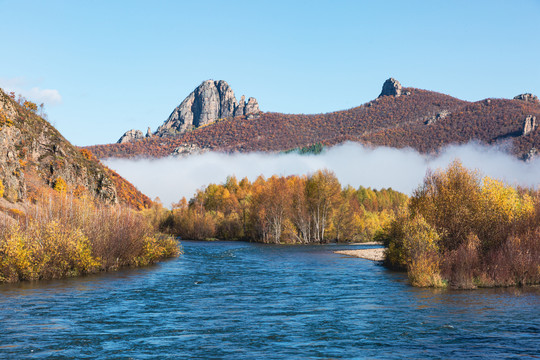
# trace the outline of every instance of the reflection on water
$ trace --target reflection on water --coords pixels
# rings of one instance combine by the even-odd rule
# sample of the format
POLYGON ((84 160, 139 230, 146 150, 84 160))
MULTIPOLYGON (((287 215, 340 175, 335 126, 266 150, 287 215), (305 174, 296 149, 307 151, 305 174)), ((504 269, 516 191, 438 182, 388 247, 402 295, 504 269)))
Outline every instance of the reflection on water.
POLYGON ((411 288, 403 274, 390 271, 370 261, 337 255, 331 251, 352 246, 267 246, 258 244, 219 242, 207 243, 183 242, 185 255, 152 267, 64 280, 0 286, 0 358, 219 358, 472 358, 531 357, 539 354, 540 292, 538 288, 483 289, 474 291, 455 291, 411 288))

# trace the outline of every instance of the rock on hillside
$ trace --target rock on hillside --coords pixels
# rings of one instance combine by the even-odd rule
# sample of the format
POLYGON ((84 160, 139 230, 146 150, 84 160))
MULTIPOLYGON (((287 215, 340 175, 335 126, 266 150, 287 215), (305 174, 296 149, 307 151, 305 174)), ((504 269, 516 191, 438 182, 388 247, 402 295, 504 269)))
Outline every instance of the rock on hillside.
POLYGON ((182 101, 180 105, 175 108, 165 123, 157 129, 156 134, 159 135, 182 133, 189 130, 212 123, 220 119, 226 119, 238 116, 257 115, 260 111, 256 98, 249 98, 247 103, 243 95, 238 103, 233 91, 225 81, 221 80, 217 81, 211 80, 207 80, 200 85, 182 101))
POLYGON ((536 103, 540 102, 537 96, 533 94, 529 93, 523 93, 525 94, 520 94, 514 97, 515 100, 521 100, 527 102, 531 102, 536 103))
POLYGON ((210 150, 206 148, 202 148, 195 144, 181 144, 181 145, 174 149, 174 150, 171 155, 173 156, 180 157, 184 157, 195 154, 202 154, 209 151, 210 150))
POLYGON ((396 79, 392 78, 390 78, 384 82, 383 87, 381 93, 378 97, 387 96, 394 96, 399 97, 402 93, 402 87, 400 83, 396 79))
POLYGON ((536 122, 536 117, 531 115, 530 115, 525 118, 523 125, 522 135, 525 136, 536 130, 538 125, 536 122))
POLYGON ((143 131, 132 129, 123 134, 119 140, 116 142, 120 144, 142 139, 145 137, 142 132, 143 131))

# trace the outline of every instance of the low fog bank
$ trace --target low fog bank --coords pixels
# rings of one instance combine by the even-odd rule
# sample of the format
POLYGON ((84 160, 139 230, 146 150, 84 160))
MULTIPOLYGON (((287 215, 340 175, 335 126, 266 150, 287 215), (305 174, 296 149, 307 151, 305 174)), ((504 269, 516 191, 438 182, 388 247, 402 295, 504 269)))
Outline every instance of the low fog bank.
POLYGON ((411 149, 398 149, 382 147, 376 148, 365 147, 355 143, 348 143, 328 149, 319 155, 277 154, 258 153, 238 154, 208 153, 181 158, 169 158, 146 160, 107 159, 104 163, 134 184, 138 189, 152 198, 159 197, 165 206, 169 206, 183 197, 190 199, 197 190, 211 183, 223 183, 228 175, 234 175, 239 179, 246 177, 253 182, 261 174, 267 177, 274 175, 298 175, 311 173, 319 169, 327 168, 334 171, 342 184, 348 184, 356 188, 360 185, 379 189, 388 187, 409 194, 421 183, 428 169, 443 168, 458 157, 466 167, 478 169, 484 174, 514 185, 538 186, 540 177, 540 163, 538 159, 529 163, 521 161, 499 149, 471 143, 466 145, 446 147, 437 157, 423 155, 411 149))

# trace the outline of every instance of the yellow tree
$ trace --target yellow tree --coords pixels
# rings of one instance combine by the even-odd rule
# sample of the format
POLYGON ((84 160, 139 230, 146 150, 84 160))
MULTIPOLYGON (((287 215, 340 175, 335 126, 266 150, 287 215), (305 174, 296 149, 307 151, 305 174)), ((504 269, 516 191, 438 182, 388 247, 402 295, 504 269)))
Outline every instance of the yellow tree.
POLYGON ((37 105, 31 101, 25 100, 23 104, 24 107, 29 110, 35 113, 37 110, 37 105))
POLYGON ((313 233, 315 241, 321 243, 325 240, 325 234, 333 209, 340 200, 341 185, 333 172, 326 170, 320 170, 308 177, 306 185, 306 194, 309 211, 313 220, 313 233))
POLYGON ((59 191, 57 192, 63 193, 67 191, 67 185, 65 181, 62 177, 58 177, 55 182, 54 185, 54 190, 59 191))
POLYGON ((353 227, 354 221, 354 209, 351 203, 354 201, 355 189, 349 186, 348 186, 340 193, 341 199, 333 214, 332 222, 333 236, 337 241, 352 240, 354 231, 353 227))
POLYGON ((478 217, 482 212, 481 192, 481 179, 478 172, 466 170, 457 159, 444 171, 428 172, 423 183, 414 193, 409 207, 413 215, 421 214, 429 224, 435 227, 436 231, 442 235, 442 244, 444 248, 451 250, 458 248, 467 238, 471 234, 475 234, 478 226, 478 217))
POLYGON ((252 188, 251 184, 246 176, 239 183, 235 193, 238 203, 238 210, 242 225, 242 236, 244 237, 248 234, 248 229, 249 209, 252 198, 252 188))
POLYGON ((520 223, 525 222, 533 217, 535 212, 534 207, 534 201, 531 196, 525 193, 521 194, 514 188, 492 178, 484 177, 481 190, 482 210, 478 220, 478 226, 477 235, 481 239, 484 250, 500 246, 508 238, 517 231, 520 223))
POLYGON ((291 203, 290 189, 288 186, 287 179, 283 177, 272 176, 272 177, 268 179, 263 187, 261 187, 257 193, 255 202, 259 208, 258 215, 264 217, 260 223, 267 225, 268 233, 266 234, 268 238, 267 241, 277 243, 281 242, 282 233, 285 220, 286 220, 290 211, 291 203))
POLYGON ((311 241, 312 221, 308 206, 306 195, 306 190, 307 176, 295 176, 289 178, 289 186, 291 193, 291 221, 296 230, 295 237, 296 241, 302 243, 308 243, 311 241))

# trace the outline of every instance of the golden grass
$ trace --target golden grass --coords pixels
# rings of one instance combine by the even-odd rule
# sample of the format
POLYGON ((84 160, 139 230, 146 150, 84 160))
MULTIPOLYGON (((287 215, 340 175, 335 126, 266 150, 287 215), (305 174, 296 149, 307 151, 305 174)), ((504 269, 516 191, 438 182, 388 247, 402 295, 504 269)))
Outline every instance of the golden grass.
POLYGON ((41 196, 35 204, 30 207, 24 216, 17 216, 18 224, 11 224, 7 222, 0 224, 0 282, 15 282, 25 280, 52 279, 118 269, 123 266, 142 266, 150 264, 167 257, 177 256, 180 252, 178 244, 174 238, 157 233, 150 220, 141 213, 121 206, 109 206, 98 203, 94 199, 86 197, 78 199, 64 193, 49 193, 41 196))

